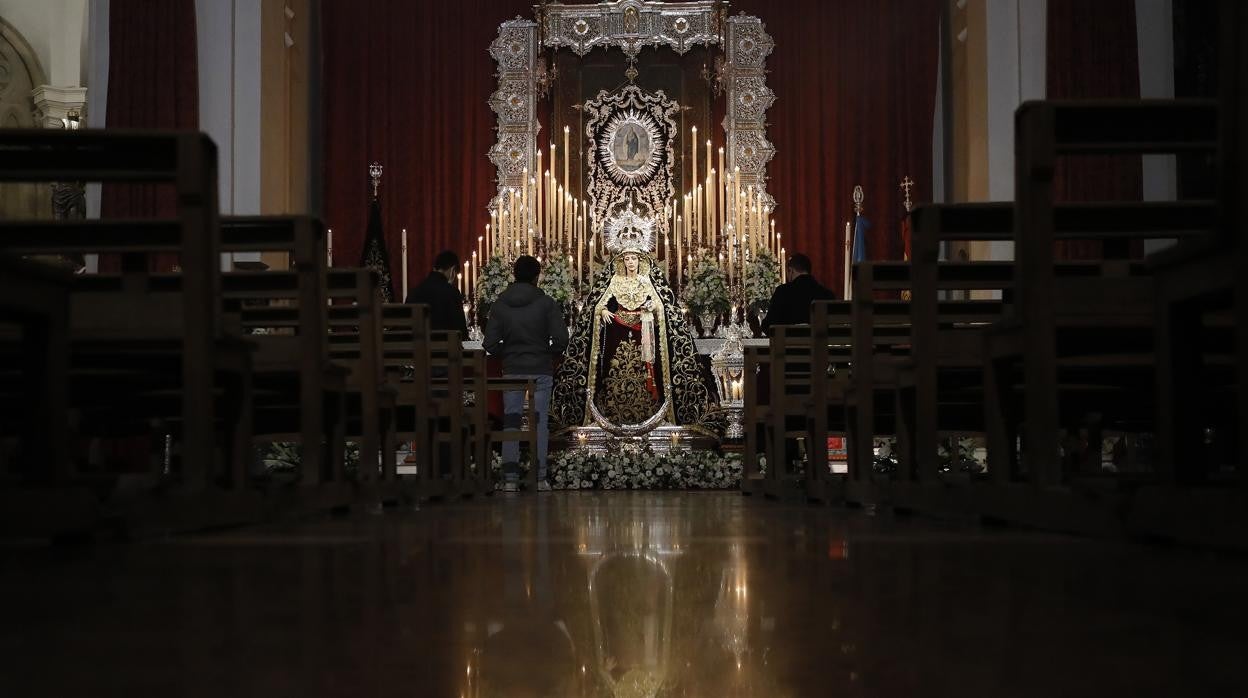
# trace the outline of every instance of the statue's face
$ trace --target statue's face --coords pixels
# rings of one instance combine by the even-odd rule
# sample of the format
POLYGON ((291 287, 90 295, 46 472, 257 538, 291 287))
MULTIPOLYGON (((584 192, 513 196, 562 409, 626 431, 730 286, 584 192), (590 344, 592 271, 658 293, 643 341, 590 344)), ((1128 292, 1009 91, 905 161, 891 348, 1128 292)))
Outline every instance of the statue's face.
POLYGON ((623 258, 626 271, 631 274, 637 272, 639 267, 639 255, 632 253, 626 253, 623 258))

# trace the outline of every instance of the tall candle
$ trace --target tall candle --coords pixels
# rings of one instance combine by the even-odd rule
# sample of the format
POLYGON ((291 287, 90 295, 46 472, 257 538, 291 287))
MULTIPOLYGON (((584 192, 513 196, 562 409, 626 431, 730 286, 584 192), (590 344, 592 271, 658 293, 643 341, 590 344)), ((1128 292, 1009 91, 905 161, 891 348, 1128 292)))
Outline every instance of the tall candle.
POLYGON ((707 193, 708 197, 708 212, 709 230, 713 246, 718 248, 720 224, 717 214, 718 210, 717 201, 717 186, 716 181, 717 171, 712 168, 708 177, 707 193))
POLYGON ((408 257, 407 234, 406 228, 401 228, 401 267, 402 279, 401 288, 403 301, 406 301, 408 293, 408 257))
POLYGON ((740 171, 739 165, 733 170, 733 182, 734 188, 733 192, 734 214, 734 224, 739 234, 744 232, 743 219, 740 206, 741 202, 740 171))
MULTIPOLYGON (((726 196, 719 195, 726 193, 726 189, 717 190, 717 201, 720 202, 718 214, 718 218, 721 228, 727 224, 727 212, 725 206, 727 200, 726 196)), ((729 174, 725 168, 724 161, 724 147, 718 148, 718 170, 721 179, 725 182, 724 187, 729 177, 729 174)))
POLYGON ((569 177, 569 163, 571 158, 571 154, 569 148, 569 141, 570 129, 566 124, 564 130, 564 137, 563 182, 566 190, 571 194, 571 183, 569 177))
POLYGON ((843 251, 843 294, 842 299, 851 301, 850 267, 851 251, 851 224, 848 220, 845 225, 845 229, 843 251))
POLYGON ((683 246, 682 244, 683 232, 681 228, 683 224, 683 219, 678 214, 676 217, 676 227, 678 231, 676 247, 676 258, 677 278, 678 282, 681 277, 682 265, 682 259, 681 254, 683 246))
POLYGON ((697 235, 699 231, 699 227, 696 214, 697 206, 697 187, 699 182, 698 173, 698 154, 697 150, 698 140, 698 129, 696 125, 692 127, 692 135, 690 155, 692 162, 692 174, 690 186, 692 198, 691 203, 694 211, 686 211, 692 214, 687 217, 692 235, 697 235))
POLYGON ((708 244, 714 246, 714 237, 713 218, 711 215, 713 203, 713 195, 711 179, 713 173, 712 156, 712 143, 709 138, 706 142, 706 164, 707 180, 704 191, 704 201, 706 228, 708 244))
POLYGON ((327 230, 327 267, 333 267, 333 236, 332 227, 327 230))
POLYGON ((495 246, 496 251, 502 253, 506 252, 505 246, 507 242, 504 216, 505 212, 505 194, 501 190, 498 196, 498 208, 494 230, 495 246))
MULTIPOLYGON (((544 232, 544 227, 542 219, 542 214, 544 210, 542 196, 544 181, 542 173, 542 153, 540 148, 536 149, 537 164, 534 173, 535 192, 534 203, 534 225, 539 231, 544 232)), ((550 241, 546 240, 549 246, 550 241)))
MULTIPOLYGON (((520 203, 522 215, 519 224, 520 229, 523 230, 528 227, 527 222, 529 217, 527 211, 529 199, 529 182, 528 169, 526 166, 523 170, 521 184, 521 201, 520 203)), ((531 242, 530 244, 530 253, 531 251, 531 242)))

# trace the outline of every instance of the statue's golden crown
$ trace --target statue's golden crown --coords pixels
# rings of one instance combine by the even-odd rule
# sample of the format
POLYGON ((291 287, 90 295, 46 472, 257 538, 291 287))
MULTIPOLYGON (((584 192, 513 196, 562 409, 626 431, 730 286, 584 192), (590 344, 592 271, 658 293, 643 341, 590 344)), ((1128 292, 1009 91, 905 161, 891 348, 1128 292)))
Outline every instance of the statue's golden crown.
POLYGON ((631 205, 624 210, 609 218, 605 225, 605 244, 609 253, 618 254, 626 252, 649 253, 654 251, 655 219, 638 215, 631 205))

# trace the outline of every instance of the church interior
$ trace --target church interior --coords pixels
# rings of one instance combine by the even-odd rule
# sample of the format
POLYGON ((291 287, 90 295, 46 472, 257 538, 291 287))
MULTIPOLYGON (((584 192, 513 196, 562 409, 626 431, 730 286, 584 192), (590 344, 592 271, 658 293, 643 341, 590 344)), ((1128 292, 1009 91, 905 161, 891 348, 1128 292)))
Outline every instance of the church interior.
POLYGON ((1248 695, 1248 384, 1248 5, 1237 0, 353 0, 0 0, 0 696, 273 695, 478 697, 1248 695))

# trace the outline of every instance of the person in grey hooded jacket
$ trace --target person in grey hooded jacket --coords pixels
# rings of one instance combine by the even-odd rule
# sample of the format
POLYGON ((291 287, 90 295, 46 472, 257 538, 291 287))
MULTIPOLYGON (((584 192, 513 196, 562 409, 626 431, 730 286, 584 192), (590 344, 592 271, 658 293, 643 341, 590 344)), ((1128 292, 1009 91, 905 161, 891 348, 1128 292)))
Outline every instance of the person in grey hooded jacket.
MULTIPOLYGON (((536 286, 542 265, 533 256, 519 256, 514 264, 514 280, 490 307, 483 345, 488 353, 502 358, 504 377, 530 379, 535 381, 534 410, 537 415, 537 459, 539 491, 551 489, 547 481, 548 415, 555 358, 562 354, 568 343, 568 335, 558 303, 536 286)), ((521 422, 524 396, 522 391, 505 391, 504 396, 504 429, 518 429, 521 422)), ((503 444, 503 467, 512 467, 518 460, 518 441, 508 441, 503 444)))

